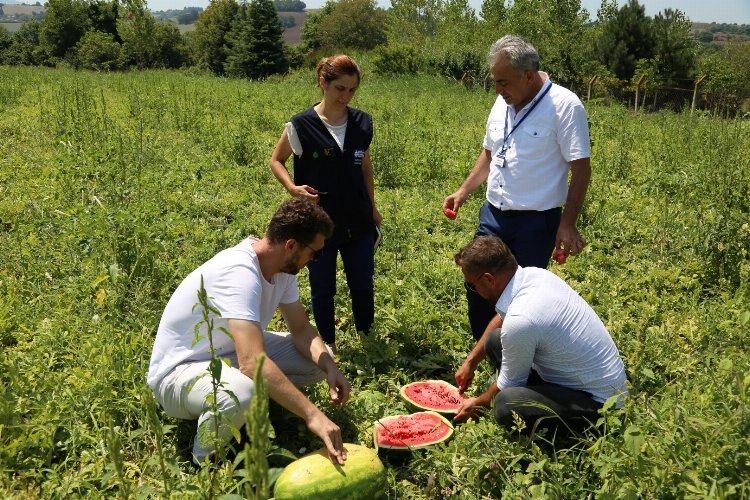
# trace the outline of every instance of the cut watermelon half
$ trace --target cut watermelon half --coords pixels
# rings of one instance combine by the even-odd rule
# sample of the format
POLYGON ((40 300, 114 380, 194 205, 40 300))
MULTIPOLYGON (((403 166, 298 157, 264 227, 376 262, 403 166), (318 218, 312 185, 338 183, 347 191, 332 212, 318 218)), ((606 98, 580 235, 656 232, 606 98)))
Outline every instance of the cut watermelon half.
POLYGON ((419 410, 428 410, 446 414, 455 414, 461 405, 464 399, 459 393, 458 389, 449 383, 441 380, 429 380, 425 381, 414 382, 403 386, 400 392, 402 398, 409 404, 419 410))
POLYGON ((412 414, 383 417, 375 423, 374 434, 375 449, 384 449, 406 451, 424 448, 446 441, 452 436, 454 429, 450 421, 438 413, 431 411, 425 411, 412 414))

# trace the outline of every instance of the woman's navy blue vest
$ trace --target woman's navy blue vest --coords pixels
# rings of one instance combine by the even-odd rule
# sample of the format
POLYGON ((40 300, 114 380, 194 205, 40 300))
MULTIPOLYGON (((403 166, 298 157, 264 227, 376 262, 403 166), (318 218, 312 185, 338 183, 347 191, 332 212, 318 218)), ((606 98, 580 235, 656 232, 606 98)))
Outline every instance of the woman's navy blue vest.
POLYGON ((372 204, 364 180, 362 168, 365 153, 369 148, 373 134, 372 117, 359 109, 348 108, 348 117, 343 152, 312 107, 293 116, 291 121, 299 138, 303 151, 301 156, 294 155, 294 184, 299 185, 308 185, 327 194, 320 195, 320 205, 329 215, 335 224, 334 239, 362 236, 374 232, 374 222, 372 216, 372 204))

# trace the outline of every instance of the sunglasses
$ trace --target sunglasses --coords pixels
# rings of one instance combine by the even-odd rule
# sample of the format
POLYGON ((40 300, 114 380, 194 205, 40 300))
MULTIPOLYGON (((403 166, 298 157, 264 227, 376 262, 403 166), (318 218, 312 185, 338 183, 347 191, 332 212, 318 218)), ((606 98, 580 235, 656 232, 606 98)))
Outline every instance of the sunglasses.
MULTIPOLYGON (((464 283, 464 288, 468 291, 474 293, 478 293, 475 284, 469 282, 465 280, 464 283)), ((476 277, 474 281, 478 281, 485 274, 483 273, 476 277)))
POLYGON ((299 241, 301 244, 313 251, 313 256, 311 259, 312 262, 318 261, 321 257, 323 253, 323 248, 316 250, 314 248, 307 244, 303 242, 299 241))

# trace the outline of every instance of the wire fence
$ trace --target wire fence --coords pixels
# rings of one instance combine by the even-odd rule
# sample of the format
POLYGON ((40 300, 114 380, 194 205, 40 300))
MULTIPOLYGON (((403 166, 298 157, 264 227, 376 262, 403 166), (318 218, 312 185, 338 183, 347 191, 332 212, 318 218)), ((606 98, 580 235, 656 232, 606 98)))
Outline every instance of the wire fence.
POLYGON ((684 111, 706 110, 728 116, 745 115, 750 114, 750 97, 727 93, 718 92, 705 88, 706 74, 696 79, 679 79, 668 81, 641 77, 635 84, 612 79, 606 80, 594 76, 590 79, 587 87, 577 89, 588 100, 596 99, 616 101, 635 111, 653 112, 661 110, 684 111))

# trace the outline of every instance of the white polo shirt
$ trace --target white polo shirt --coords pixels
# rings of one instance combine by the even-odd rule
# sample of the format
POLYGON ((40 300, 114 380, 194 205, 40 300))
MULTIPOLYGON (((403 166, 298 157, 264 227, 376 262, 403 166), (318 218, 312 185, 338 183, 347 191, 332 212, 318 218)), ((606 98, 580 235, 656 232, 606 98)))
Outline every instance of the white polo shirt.
POLYGON ((560 278, 547 270, 533 267, 523 268, 519 266, 517 271, 494 306, 503 321, 501 329, 502 361, 497 383, 499 390, 509 387, 525 386, 532 366, 545 382, 590 393, 595 401, 602 403, 612 395, 628 395, 624 366, 614 342, 597 314, 575 291, 560 278))
POLYGON ((537 96, 518 113, 498 95, 487 122, 483 146, 493 154, 487 184, 487 200, 499 210, 545 210, 562 206, 567 199, 569 161, 590 157, 589 131, 586 111, 577 96, 567 89, 553 83, 548 78, 537 96), (498 158, 498 153, 502 147, 505 134, 512 130, 551 84, 548 93, 542 97, 531 113, 508 137, 505 164, 498 158))
POLYGON ((300 299, 295 275, 277 272, 270 283, 263 277, 257 255, 252 246, 256 239, 249 237, 237 245, 222 251, 187 276, 174 292, 163 313, 153 347, 147 379, 148 385, 155 391, 161 379, 182 362, 211 360, 206 324, 202 322, 202 308, 198 304, 198 293, 202 276, 209 304, 218 310, 220 317, 214 317, 212 336, 216 356, 227 356, 237 351, 234 342, 222 329, 228 330, 228 319, 239 319, 258 322, 264 332, 272 319, 279 304, 293 303, 300 299), (199 335, 203 339, 195 343, 195 327, 200 324, 199 335))

